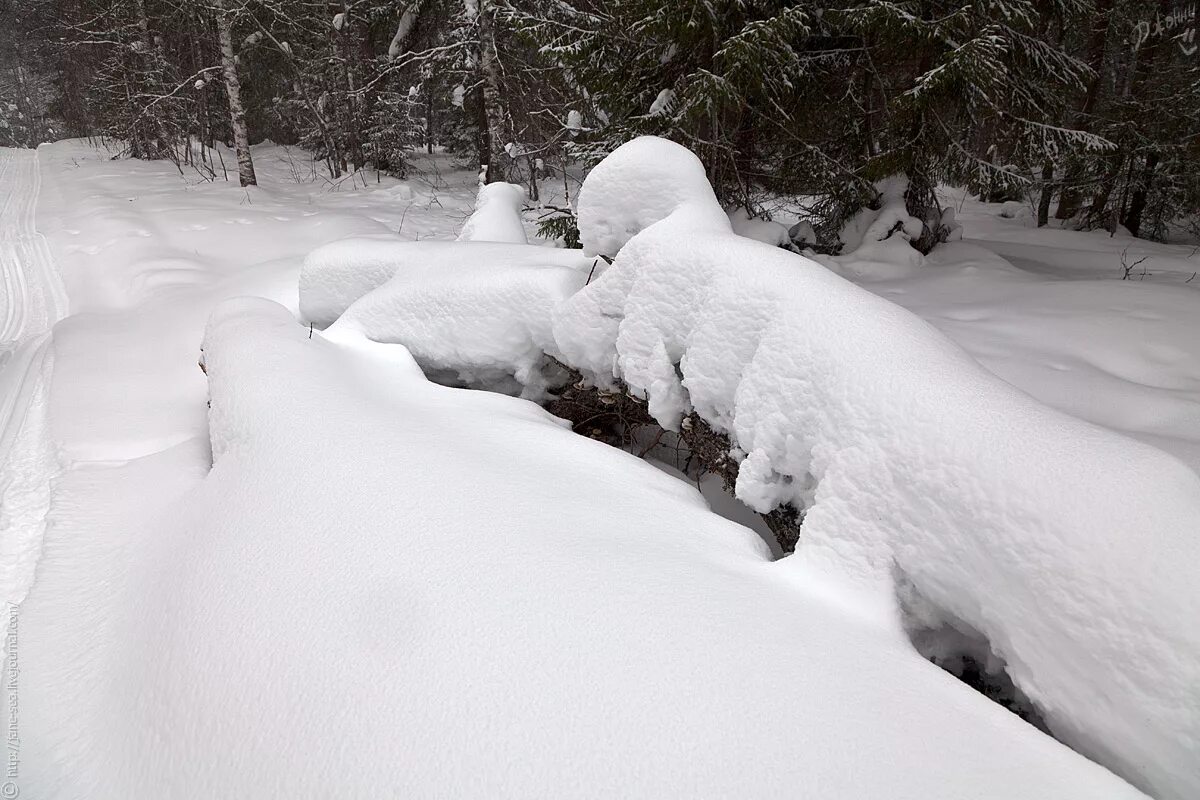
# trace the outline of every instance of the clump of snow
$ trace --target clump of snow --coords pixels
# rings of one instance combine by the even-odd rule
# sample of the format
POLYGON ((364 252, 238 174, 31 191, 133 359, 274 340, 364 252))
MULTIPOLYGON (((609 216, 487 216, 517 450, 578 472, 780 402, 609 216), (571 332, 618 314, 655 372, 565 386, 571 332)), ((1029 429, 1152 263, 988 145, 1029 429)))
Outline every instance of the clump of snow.
MULTIPOLYGON (((332 324, 355 300, 389 280, 404 261, 396 257, 399 252, 418 256, 419 250, 397 250, 398 241, 394 235, 362 237, 334 242, 314 250, 305 257, 299 276, 299 309, 302 320, 322 327, 332 324)), ((418 243, 425 249, 442 249, 445 243, 418 243)))
POLYGON ((556 267, 587 271, 593 262, 577 250, 489 242, 403 241, 389 235, 373 237, 357 237, 331 243, 312 251, 305 259, 299 276, 299 311, 302 320, 320 327, 329 326, 358 299, 384 284, 399 272, 418 271, 423 275, 435 276, 442 270, 450 272, 472 265, 484 265, 499 273, 549 267, 556 267))
POLYGON ((1010 200, 1002 203, 997 215, 1007 219, 1018 219, 1031 217, 1033 213, 1026 202, 1014 200, 1010 200))
POLYGON ((788 228, 772 220, 750 215, 749 211, 741 206, 727 210, 733 232, 738 235, 778 247, 787 247, 791 242, 788 228))
POLYGON ((951 205, 942 210, 939 222, 939 226, 943 233, 943 242, 950 242, 961 241, 963 232, 962 225, 958 222, 955 210, 951 205))
POLYGON ((908 213, 904 196, 908 189, 908 180, 902 175, 895 175, 876 183, 879 208, 863 208, 848 220, 839 233, 843 254, 849 254, 865 244, 869 245, 896 235, 907 241, 919 238, 924 228, 923 222, 908 213))
POLYGON ((836 256, 813 254, 811 258, 844 277, 866 281, 893 280, 914 275, 926 264, 925 257, 911 245, 905 236, 893 235, 879 241, 867 239, 850 253, 836 256))
POLYGON ((648 116, 662 116, 670 112, 675 103, 676 95, 673 89, 667 88, 663 88, 658 94, 648 110, 648 116))
POLYGON ((924 223, 907 212, 905 197, 909 182, 903 175, 895 175, 876 183, 879 208, 863 208, 847 221, 838 235, 843 246, 838 257, 814 256, 821 264, 846 277, 865 280, 888 280, 912 275, 924 265, 924 259, 920 252, 910 246, 910 242, 920 236, 924 229, 924 223))
POLYGON ((788 236, 790 241, 798 247, 811 246, 817 243, 817 235, 811 223, 806 220, 801 220, 792 225, 788 230, 788 236))
POLYGON ((581 245, 588 255, 615 255, 628 240, 641 231, 677 211, 686 208, 704 217, 707 223, 723 230, 730 230, 730 221, 718 204, 699 159, 684 147, 665 148, 657 137, 640 137, 621 146, 593 169, 580 191, 578 209, 581 245))
MULTIPOLYGON (((396 259, 405 263, 388 282, 354 302, 328 330, 329 337, 344 338, 350 332, 374 341, 404 344, 421 367, 444 383, 452 382, 539 399, 546 388, 544 354, 555 351, 550 319, 554 308, 586 283, 588 261, 578 251, 528 247, 526 253, 514 253, 512 248, 480 247, 466 248, 450 245, 439 252, 428 249, 396 259)), ((420 245, 396 245, 396 253, 420 245)))
POLYGON ((416 21, 419 2, 413 2, 408 5, 402 14, 387 51, 389 60, 395 60, 401 53, 401 47, 411 33, 416 21))
POLYGON ((475 210, 464 226, 458 238, 459 241, 507 242, 526 245, 527 240, 521 216, 525 195, 524 189, 516 184, 498 182, 482 185, 479 191, 475 210))
MULTIPOLYGON (((619 149, 591 173, 581 192, 581 237, 593 251, 618 252, 612 267, 558 309, 554 334, 563 357, 603 385, 622 379, 666 428, 677 428, 683 414, 693 409, 744 451, 737 496, 763 513, 784 502, 808 505, 803 535, 790 569, 809 578, 853 587, 853 595, 895 624, 896 575, 912 583, 936 609, 984 634, 1058 737, 1163 797, 1186 798, 1200 793, 1200 625, 1200 588, 1193 574, 1200 555, 1200 477, 1163 452, 1044 407, 987 371, 927 323, 801 257, 732 235, 695 156, 668 141, 640 139, 619 149), (616 197, 638 198, 649 192, 659 198, 620 215, 616 197)), ((919 222, 902 211, 903 189, 894 181, 883 189, 887 201, 863 232, 870 254, 909 246, 901 235, 878 241, 897 226, 907 237, 920 234, 919 222)))

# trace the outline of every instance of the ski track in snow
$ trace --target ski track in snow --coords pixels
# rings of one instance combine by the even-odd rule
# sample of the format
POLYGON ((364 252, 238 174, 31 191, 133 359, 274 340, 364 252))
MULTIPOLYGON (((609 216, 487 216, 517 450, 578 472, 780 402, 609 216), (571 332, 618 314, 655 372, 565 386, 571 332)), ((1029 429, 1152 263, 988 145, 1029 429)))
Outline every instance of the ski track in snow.
POLYGON ((31 584, 50 500, 50 480, 56 470, 56 460, 46 432, 46 405, 50 364, 51 329, 67 312, 67 298, 46 241, 35 228, 34 217, 40 189, 38 151, 0 147, 0 302, 3 310, 0 331, 0 575, 6 600, 19 603, 31 584))

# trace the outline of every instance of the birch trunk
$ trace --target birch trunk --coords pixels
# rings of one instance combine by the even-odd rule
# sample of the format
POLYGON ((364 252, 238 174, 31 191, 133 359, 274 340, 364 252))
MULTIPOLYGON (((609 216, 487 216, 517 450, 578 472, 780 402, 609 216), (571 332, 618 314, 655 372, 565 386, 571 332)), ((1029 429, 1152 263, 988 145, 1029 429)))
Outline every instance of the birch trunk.
POLYGON ((243 187, 257 184, 256 177, 251 155, 243 105, 240 96, 240 88, 233 46, 231 24, 231 12, 223 2, 218 5, 217 22, 222 65, 229 103, 231 129, 233 133, 240 183, 243 187))
POLYGON ((493 28, 493 16, 492 3, 488 0, 480 0, 479 12, 480 61, 483 79, 482 83, 483 109, 486 121, 489 147, 486 178, 487 183, 499 182, 508 179, 504 165, 503 147, 506 141, 502 97, 500 89, 499 66, 493 28))

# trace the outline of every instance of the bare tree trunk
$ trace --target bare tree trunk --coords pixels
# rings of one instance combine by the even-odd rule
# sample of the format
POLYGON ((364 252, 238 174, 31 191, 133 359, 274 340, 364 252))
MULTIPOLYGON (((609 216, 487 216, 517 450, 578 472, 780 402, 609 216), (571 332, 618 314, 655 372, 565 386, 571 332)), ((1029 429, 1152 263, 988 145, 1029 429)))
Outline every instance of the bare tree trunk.
POLYGON ((226 4, 221 0, 217 16, 217 24, 220 44, 222 67, 227 90, 230 113, 230 120, 238 163, 238 171, 240 183, 243 187, 257 184, 255 172, 250 149, 244 109, 241 102, 239 81, 232 40, 232 15, 226 4))
POLYGON ((507 177, 501 153, 505 140, 504 112, 500 87, 499 66, 493 28, 493 16, 492 3, 488 0, 481 0, 479 7, 480 62, 482 71, 483 112, 486 120, 489 147, 486 182, 490 183, 504 181, 507 177))
POLYGON ((1159 153, 1151 151, 1147 156, 1142 174, 1136 185, 1131 197, 1129 208, 1123 223, 1133 236, 1139 236, 1149 191, 1159 160, 1159 153))
MULTIPOLYGON (((1074 124, 1075 129, 1090 131, 1093 127, 1090 119, 1097 105, 1106 74, 1105 61, 1110 24, 1112 0, 1097 0, 1091 20, 1092 24, 1087 47, 1087 62, 1094 72, 1088 85, 1083 102, 1075 117, 1074 124)), ((1074 216, 1079 210, 1082 199, 1082 193, 1078 186, 1081 171, 1078 162, 1069 159, 1060 190, 1059 204, 1055 215, 1057 219, 1067 220, 1074 216)))
POLYGON ((364 163, 363 138, 361 128, 359 102, 357 95, 358 87, 355 73, 356 69, 355 60, 354 26, 350 23, 350 2, 342 2, 344 21, 340 31, 334 35, 339 37, 343 56, 343 74, 347 89, 346 108, 346 118, 347 148, 352 171, 359 169, 364 163))
POLYGON ((1049 211, 1054 191, 1053 179, 1054 175, 1054 164, 1047 160, 1043 165, 1041 174, 1042 182, 1037 218, 1037 227, 1043 227, 1048 223, 1049 211))
POLYGON ((427 153, 432 155, 434 151, 434 132, 435 128, 434 119, 434 108, 433 95, 431 91, 426 91, 426 145, 427 153))

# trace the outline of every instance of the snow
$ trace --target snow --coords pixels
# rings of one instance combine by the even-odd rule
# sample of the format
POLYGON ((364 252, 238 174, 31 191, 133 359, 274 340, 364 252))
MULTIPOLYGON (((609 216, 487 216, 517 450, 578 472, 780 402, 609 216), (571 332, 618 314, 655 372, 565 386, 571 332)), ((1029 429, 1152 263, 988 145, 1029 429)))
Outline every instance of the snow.
POLYGON ((924 226, 922 222, 908 213, 904 196, 908 189, 908 180, 902 176, 896 175, 878 182, 875 186, 879 196, 877 209, 864 208, 846 222, 839 235, 843 254, 850 254, 864 246, 871 246, 892 236, 894 231, 899 238, 910 241, 920 236, 924 226))
POLYGON ((814 229, 811 223, 806 220, 799 220, 788 229, 788 234, 789 240, 798 245, 808 244, 813 246, 817 241, 817 237, 814 229))
MULTIPOLYGON (((1138 793, 923 661, 899 638, 886 638, 771 565, 753 534, 708 512, 693 489, 626 454, 574 435, 532 404, 492 394, 447 389, 424 381, 402 347, 310 337, 282 306, 242 299, 219 307, 205 337, 215 466, 201 484, 175 498, 152 524, 124 528, 119 553, 93 553, 68 582, 90 590, 31 598, 21 629, 34 631, 23 655, 32 674, 59 676, 81 656, 60 651, 76 635, 92 646, 65 696, 29 686, 29 793, 108 797, 453 795, 459 797, 598 796, 874 796, 904 799, 979 797, 1133 798, 1138 793), (121 559, 124 588, 88 579, 121 559)), ((121 469, 164 470, 176 454, 121 469)))
POLYGON ((733 232, 741 236, 765 243, 772 246, 784 247, 791 243, 787 227, 771 220, 751 216, 745 208, 738 207, 727 210, 733 232))
POLYGON ((56 454, 46 435, 47 417, 46 404, 53 357, 49 343, 51 327, 66 313, 67 299, 45 240, 34 227, 34 214, 40 190, 39 160, 36 151, 0 148, 0 187, 5 187, 0 202, 0 312, 0 501, 0 589, 8 603, 20 602, 31 585, 45 530, 45 517, 50 498, 50 481, 59 470, 56 454))
POLYGON ((388 234, 380 236, 347 238, 314 250, 305 259, 299 278, 299 308, 301 319, 322 328, 330 325, 357 300, 388 281, 399 273, 420 270, 422 275, 435 277, 442 273, 462 272, 482 263, 499 272, 514 270, 527 273, 540 267, 556 267, 587 270, 593 261, 576 251, 509 243, 424 241, 407 242, 388 234))
MULTIPOLYGON (((1199 292, 1158 282, 1040 275, 1016 268, 991 250, 1005 248, 1004 242, 977 240, 937 248, 928 258, 928 271, 907 279, 866 284, 874 291, 927 319, 994 373, 1052 407, 1141 440, 1173 454, 1200 473, 1200 354, 1194 344, 1200 341, 1199 292)), ((1110 257, 1119 275, 1119 253, 1110 257)), ((1064 231, 1044 231, 1050 239, 1064 231)))
POLYGON ((667 115, 671 111, 675 103, 676 98, 676 94, 673 89, 667 88, 663 88, 658 94, 648 110, 647 115, 651 117, 667 115))
MULTIPOLYGON (((580 195, 581 236, 591 249, 621 245, 613 265, 556 312, 555 337, 565 358, 604 385, 618 377, 649 400, 650 411, 665 427, 676 428, 690 409, 732 437, 743 453, 737 496, 761 512, 788 500, 808 507, 800 549, 787 563, 794 574, 832 583, 889 624, 896 624, 896 577, 910 581, 944 620, 964 624, 986 635, 1018 686, 1038 704, 1055 735, 1161 796, 1183 798, 1200 791, 1200 700, 1193 691, 1200 678, 1200 597, 1192 572, 1200 559, 1200 478, 1179 461, 1156 450, 1050 409, 994 376, 925 322, 803 258, 732 235, 696 160, 668 141, 641 139, 619 149, 590 175, 580 195), (639 197, 641 172, 662 202, 614 222, 588 208, 598 198, 639 197), (661 164, 689 170, 662 190, 661 164)), ((867 231, 891 230, 886 204, 867 231)))
POLYGON ((1019 219, 1025 217, 1031 217, 1033 213, 1028 204, 1022 201, 1010 200, 1002 203, 998 213, 1001 217, 1012 219, 1019 219))
POLYGON ((578 216, 582 247, 588 255, 615 255, 633 235, 657 221, 686 206, 694 214, 705 215, 709 224, 722 229, 730 229, 729 219, 719 207, 698 158, 684 147, 664 149, 654 137, 640 137, 620 147, 594 168, 579 193, 578 216))
POLYGON ((389 44, 388 51, 388 56, 392 61, 401 54, 401 46, 407 39, 416 23, 418 4, 414 3, 405 8, 398 23, 396 31, 389 44))
MULTIPOLYGON (((37 222, 66 281, 73 313, 45 339, 5 461, 0 536, 6 590, 37 572, 21 608, 21 796, 116 798, 222 796, 693 796, 955 798, 1129 798, 1139 792, 928 663, 909 643, 905 626, 951 624, 995 651, 1062 740, 1162 798, 1196 795, 1197 686, 1197 474, 1170 456, 1200 453, 1200 339, 1188 250, 1068 231, 1032 231, 984 206, 956 205, 966 238, 904 268, 903 236, 867 243, 832 264, 861 288, 813 261, 737 236, 691 153, 648 138, 629 144, 595 170, 578 199, 585 253, 509 242, 450 241, 477 208, 475 174, 430 168, 435 180, 402 182, 360 174, 329 182, 286 148, 256 146, 257 189, 202 181, 155 162, 113 161, 77 142, 42 148, 37 222), (427 379, 537 395, 544 353, 585 366, 598 383, 618 376, 647 392, 664 422, 691 405, 741 446, 741 496, 761 509, 785 498, 811 504, 798 555, 774 563, 748 514, 677 473, 579 436, 526 400, 440 386, 427 379), (1118 281, 1124 251, 1150 268, 1144 280, 1118 281)), ((30 197, 28 181, 0 182, 0 191, 30 197)))
MULTIPOLYGON (((526 246, 523 253, 516 247, 442 245, 440 251, 422 243, 394 245, 398 267, 390 281, 353 302, 328 331, 330 337, 342 338, 351 330, 373 341, 405 344, 423 370, 452 374, 457 383, 513 393, 539 400, 546 387, 543 371, 544 354, 555 351, 550 319, 555 308, 586 283, 588 261, 576 250, 555 250, 526 246)), ((302 289, 301 306, 309 305, 302 289)))
POLYGON ((509 183, 497 182, 480 186, 475 210, 464 226, 458 238, 459 241, 481 241, 526 244, 527 240, 522 221, 521 212, 526 194, 522 186, 509 183))
POLYGON ((848 254, 835 256, 812 255, 811 258, 836 273, 850 279, 865 282, 896 279, 913 276, 921 272, 926 263, 925 257, 911 245, 907 237, 898 233, 877 241, 870 234, 848 254))

